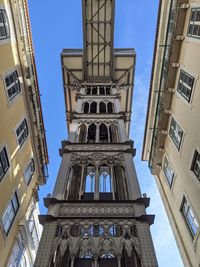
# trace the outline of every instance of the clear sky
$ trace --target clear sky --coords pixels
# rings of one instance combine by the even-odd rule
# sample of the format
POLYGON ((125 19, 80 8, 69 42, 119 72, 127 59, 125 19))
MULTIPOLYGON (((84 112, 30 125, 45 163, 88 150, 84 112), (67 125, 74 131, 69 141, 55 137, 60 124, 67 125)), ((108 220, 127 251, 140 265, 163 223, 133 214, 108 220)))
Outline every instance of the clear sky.
MULTIPOLYGON (((134 159, 142 192, 146 192, 151 199, 151 207, 147 209, 147 212, 156 215, 155 222, 151 229, 158 260, 160 267, 183 267, 163 206, 153 177, 150 173, 146 162, 141 162, 141 154, 144 130, 145 119, 153 52, 158 4, 158 0, 116 0, 115 21, 115 48, 135 48, 137 55, 135 80, 132 118, 130 138, 134 140, 137 151, 135 159, 134 159)), ((67 133, 61 70, 60 54, 63 48, 82 48, 82 19, 81 0, 59 0, 55 1, 47 0, 29 0, 29 9, 30 13, 38 76, 42 102, 50 161, 49 168, 49 178, 46 186, 40 188, 40 207, 41 213, 45 214, 46 210, 43 206, 43 197, 52 192, 61 159, 59 158, 58 150, 61 146, 60 141, 67 138, 67 133)))

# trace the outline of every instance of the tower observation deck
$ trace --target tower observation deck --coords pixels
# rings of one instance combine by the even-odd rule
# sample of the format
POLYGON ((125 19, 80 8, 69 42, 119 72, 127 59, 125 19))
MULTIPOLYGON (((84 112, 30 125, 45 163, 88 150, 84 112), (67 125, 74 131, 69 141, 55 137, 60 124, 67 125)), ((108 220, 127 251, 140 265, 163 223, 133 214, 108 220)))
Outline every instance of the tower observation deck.
POLYGON ((48 207, 48 215, 40 215, 40 221, 44 226, 43 233, 34 267, 51 267, 55 266, 70 267, 158 267, 149 227, 154 221, 154 215, 147 215, 145 210, 149 204, 149 199, 141 194, 133 160, 135 153, 133 141, 129 140, 130 121, 132 101, 135 63, 135 49, 114 49, 114 22, 115 0, 82 0, 83 20, 83 35, 84 45, 83 49, 62 49, 61 59, 67 120, 68 140, 62 142, 60 153, 62 159, 56 182, 52 196, 44 199, 45 206, 48 207))

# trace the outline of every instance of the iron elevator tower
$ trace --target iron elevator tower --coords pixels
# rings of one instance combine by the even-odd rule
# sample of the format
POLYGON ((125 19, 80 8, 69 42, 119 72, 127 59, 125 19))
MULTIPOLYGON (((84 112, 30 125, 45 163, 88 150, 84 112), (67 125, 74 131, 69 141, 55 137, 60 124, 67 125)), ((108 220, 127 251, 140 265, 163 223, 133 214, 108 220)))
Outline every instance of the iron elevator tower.
POLYGON ((52 196, 44 199, 49 214, 40 216, 40 221, 44 226, 43 232, 36 260, 35 267, 51 267, 55 266, 70 267, 150 267, 157 267, 157 262, 149 228, 153 221, 155 216, 146 214, 145 210, 149 203, 149 198, 141 195, 133 160, 135 153, 133 141, 129 140, 129 134, 133 87, 135 60, 135 54, 134 49, 113 49, 113 41, 115 0, 82 0, 83 16, 83 27, 84 49, 63 49, 61 56, 68 130, 68 140, 62 142, 60 153, 62 160, 52 196))

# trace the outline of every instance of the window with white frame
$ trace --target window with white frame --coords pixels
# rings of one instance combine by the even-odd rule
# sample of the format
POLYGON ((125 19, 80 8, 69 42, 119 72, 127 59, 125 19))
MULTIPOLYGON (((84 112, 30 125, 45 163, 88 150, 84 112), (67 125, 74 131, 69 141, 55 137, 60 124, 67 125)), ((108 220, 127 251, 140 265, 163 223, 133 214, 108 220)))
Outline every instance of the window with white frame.
POLYGON ((5 9, 0 9, 0 41, 6 39, 10 37, 10 33, 8 21, 7 15, 5 9))
POLYGON ((191 168, 191 169, 198 179, 200 180, 200 153, 196 150, 195 150, 192 163, 191 168))
POLYGON ((24 176, 26 184, 27 185, 29 185, 30 182, 35 170, 34 159, 32 158, 28 164, 24 171, 24 176))
POLYGON ((189 229, 192 236, 194 238, 199 228, 199 224, 192 208, 190 204, 184 195, 181 207, 181 212, 189 229))
POLYGON ((174 176, 174 172, 167 158, 168 157, 165 157, 163 163, 163 171, 168 183, 171 188, 172 185, 174 176))
POLYGON ((24 248, 24 246, 22 240, 21 232, 20 231, 17 237, 16 241, 13 247, 12 248, 11 254, 8 261, 7 266, 8 267, 18 266, 19 267, 19 263, 21 260, 23 254, 24 248))
POLYGON ((179 93, 180 94, 189 102, 190 102, 192 92, 194 81, 194 77, 193 77, 184 71, 182 70, 181 69, 180 74, 177 90, 179 93))
POLYGON ((172 116, 172 118, 171 121, 169 134, 171 138, 178 150, 180 149, 180 147, 183 135, 183 131, 179 125, 175 120, 172 116))
POLYGON ((6 89, 9 101, 10 101, 16 97, 20 92, 21 91, 20 86, 20 84, 17 70, 15 70, 5 76, 5 81, 6 89))
POLYGON ((192 8, 191 11, 189 24, 188 31, 187 35, 191 37, 200 38, 200 7, 198 8, 192 8))
POLYGON ((10 164, 9 163, 7 152, 5 147, 3 147, 3 148, 0 152, 0 182, 9 168, 10 164))
POLYGON ((28 135, 28 128, 27 121, 28 120, 24 119, 17 128, 16 131, 16 132, 18 143, 20 146, 21 147, 25 141, 28 135))
POLYGON ((16 191, 12 198, 5 210, 2 217, 2 222, 3 228, 6 234, 8 234, 13 222, 19 208, 19 204, 18 199, 16 191))
POLYGON ((32 239, 35 250, 37 250, 39 243, 39 238, 35 222, 35 217, 34 219, 33 213, 30 217, 28 224, 29 229, 32 239))

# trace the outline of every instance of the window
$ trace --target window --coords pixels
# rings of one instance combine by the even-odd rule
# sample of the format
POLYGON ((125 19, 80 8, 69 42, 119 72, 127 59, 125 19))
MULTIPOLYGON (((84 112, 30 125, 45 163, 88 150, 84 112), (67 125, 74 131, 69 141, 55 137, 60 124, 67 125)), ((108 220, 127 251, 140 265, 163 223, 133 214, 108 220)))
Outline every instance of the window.
POLYGON ((88 173, 86 177, 85 192, 89 193, 93 193, 94 192, 95 176, 95 171, 93 167, 88 167, 87 170, 88 168, 88 173))
POLYGON ((7 75, 6 75, 5 79, 5 83, 8 97, 9 101, 10 101, 14 98, 19 94, 21 90, 20 88, 20 84, 18 74, 16 70, 12 72, 7 75))
POLYGON ((193 77, 187 73, 185 71, 181 70, 178 84, 177 90, 189 103, 191 96, 192 90, 194 82, 194 77, 193 77))
POLYGON ((174 174, 173 170, 167 158, 165 156, 163 166, 163 171, 167 180, 168 183, 171 188, 172 185, 174 174))
POLYGON ((106 166, 100 166, 100 173, 99 180, 100 192, 108 193, 112 192, 111 187, 111 178, 109 174, 109 168, 106 166))
POLYGON ((193 8, 192 10, 191 8, 191 13, 190 18, 188 30, 188 36, 193 37, 200 38, 200 8, 193 8))
POLYGON ((104 233, 104 229, 99 225, 91 225, 88 231, 90 235, 95 237, 102 236, 104 233))
POLYGON ((87 141, 87 143, 95 143, 96 137, 96 126, 93 122, 88 128, 87 141))
POLYGON ((172 117, 170 126, 170 130, 169 134, 171 138, 179 151, 180 148, 181 142, 182 141, 183 131, 173 117, 172 117))
POLYGON ((6 209, 3 214, 2 218, 2 222, 3 228, 6 234, 8 234, 9 231, 13 222, 17 212, 19 208, 19 204, 16 192, 15 193, 13 197, 9 203, 6 209))
POLYGON ((117 225, 112 225, 109 229, 109 234, 112 236, 118 237, 122 235, 123 233, 123 228, 122 230, 121 226, 117 225))
POLYGON ((0 9, 0 40, 6 39, 10 37, 10 34, 8 21, 6 11, 4 9, 0 9))
POLYGON ((3 177, 9 168, 10 165, 9 164, 8 158, 5 146, 0 152, 0 181, 1 181, 3 177))
POLYGON ((191 169, 198 179, 200 180, 200 154, 196 149, 195 151, 192 164, 191 169))
POLYGON ((35 249, 37 250, 39 243, 39 239, 35 223, 35 220, 33 214, 32 214, 29 220, 28 225, 30 233, 32 238, 33 244, 35 249))
POLYGON ((199 226, 199 224, 198 224, 196 216, 195 216, 193 211, 188 201, 184 195, 181 207, 181 211, 185 220, 190 231, 192 235, 193 238, 196 234, 198 230, 199 226))
POLYGON ((29 185, 30 182, 35 170, 34 160, 32 159, 31 159, 24 171, 24 175, 26 184, 29 185))
POLYGON ((24 266, 19 264, 24 261, 23 260, 24 246, 23 244, 21 232, 20 231, 17 237, 16 241, 13 247, 12 248, 11 254, 8 261, 7 266, 8 267, 24 266))
POLYGON ((16 130, 17 139, 20 146, 21 147, 25 141, 28 135, 28 127, 26 119, 24 119, 16 130))

